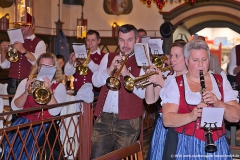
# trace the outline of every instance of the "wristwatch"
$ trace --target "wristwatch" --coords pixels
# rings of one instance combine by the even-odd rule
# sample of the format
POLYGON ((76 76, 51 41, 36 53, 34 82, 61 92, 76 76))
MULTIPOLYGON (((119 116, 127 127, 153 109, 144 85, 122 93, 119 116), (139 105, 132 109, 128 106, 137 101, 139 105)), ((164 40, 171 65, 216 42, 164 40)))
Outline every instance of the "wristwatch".
POLYGON ((26 49, 26 52, 22 53, 22 56, 26 55, 28 51, 26 49))

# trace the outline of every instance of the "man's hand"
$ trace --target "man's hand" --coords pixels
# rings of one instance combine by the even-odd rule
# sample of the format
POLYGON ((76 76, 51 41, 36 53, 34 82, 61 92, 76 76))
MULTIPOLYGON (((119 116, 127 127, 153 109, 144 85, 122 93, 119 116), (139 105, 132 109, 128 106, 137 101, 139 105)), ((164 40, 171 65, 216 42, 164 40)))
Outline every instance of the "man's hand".
POLYGON ((115 67, 119 68, 121 64, 120 61, 121 63, 122 57, 123 56, 118 55, 113 58, 115 59, 113 59, 111 64, 109 68, 107 68, 107 72, 109 76, 110 75, 111 77, 111 73, 115 67))
POLYGON ((72 52, 69 57, 69 63, 72 64, 74 64, 72 63, 76 61, 75 53, 73 52, 72 52))
POLYGON ((15 42, 14 44, 14 48, 18 51, 22 53, 26 53, 28 51, 22 46, 24 45, 20 42, 15 42))

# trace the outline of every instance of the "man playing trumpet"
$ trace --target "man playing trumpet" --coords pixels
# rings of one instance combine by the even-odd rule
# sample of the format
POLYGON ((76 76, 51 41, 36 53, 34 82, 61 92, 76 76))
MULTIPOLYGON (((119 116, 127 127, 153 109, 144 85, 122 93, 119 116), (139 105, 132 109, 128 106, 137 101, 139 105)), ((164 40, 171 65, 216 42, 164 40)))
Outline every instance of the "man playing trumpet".
POLYGON ((125 24, 120 27, 118 33, 119 31, 118 44, 120 49, 120 53, 110 53, 105 55, 102 60, 99 66, 99 70, 93 74, 92 80, 94 85, 97 87, 102 87, 95 110, 95 116, 97 116, 93 129, 91 153, 91 159, 95 158, 110 152, 114 149, 115 150, 124 147, 133 143, 137 140, 140 130, 140 117, 142 114, 142 100, 145 96, 145 90, 134 88, 132 92, 127 92, 123 85, 123 77, 127 75, 133 77, 137 77, 140 75, 144 74, 143 69, 139 68, 137 65, 134 53, 134 45, 138 39, 137 29, 133 25, 125 24), (120 87, 115 86, 113 91, 110 87, 106 85, 106 81, 111 76, 112 80, 108 82, 115 84, 120 84, 120 87), (114 83, 117 78, 121 83, 114 83), (115 76, 112 72, 117 68, 115 76), (127 55, 128 59, 126 61, 125 59, 127 55), (119 90, 115 90, 115 88, 119 88, 119 90))
MULTIPOLYGON (((75 53, 74 52, 70 54, 69 60, 66 64, 64 70, 66 76, 74 76, 74 81, 73 86, 74 84, 74 89, 75 93, 80 89, 83 84, 88 83, 92 83, 92 74, 96 71, 98 70, 98 66, 101 60, 105 53, 101 52, 101 51, 98 47, 101 41, 100 35, 97 31, 93 30, 89 30, 87 33, 86 42, 87 48, 90 49, 91 53, 90 58, 88 62, 87 67, 89 68, 88 72, 89 71, 87 75, 80 75, 76 72, 76 68, 74 67, 74 63, 76 63, 78 57, 75 57, 75 53)), ((99 92, 101 90, 97 88, 93 88, 95 92, 99 92)))

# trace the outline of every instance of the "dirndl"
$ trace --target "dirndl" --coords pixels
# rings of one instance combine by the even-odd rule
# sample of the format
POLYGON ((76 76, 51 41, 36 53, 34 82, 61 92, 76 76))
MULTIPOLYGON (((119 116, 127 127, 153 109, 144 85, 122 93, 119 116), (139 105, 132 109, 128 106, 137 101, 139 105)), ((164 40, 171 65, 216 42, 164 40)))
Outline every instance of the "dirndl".
MULTIPOLYGON (((10 145, 6 139, 6 138, 3 139, 4 149, 4 154, 3 159, 8 159, 10 160, 15 159, 19 159, 20 158, 22 160, 28 159, 29 156, 32 155, 31 159, 36 159, 37 147, 35 143, 34 139, 38 134, 38 138, 37 140, 39 144, 39 140, 43 137, 44 133, 42 128, 41 130, 40 125, 35 125, 33 126, 32 127, 32 131, 29 130, 29 127, 24 128, 20 129, 20 133, 16 134, 15 130, 13 131, 8 132, 7 136, 9 141, 13 145, 12 152, 11 152, 9 157, 7 157, 10 151, 10 145), (21 136, 23 140, 24 141, 26 142, 26 150, 23 148, 25 148, 20 137, 21 136), (21 150, 23 150, 22 154, 20 156, 21 150), (14 153, 15 158, 13 156, 14 153), (27 155, 26 153, 27 151, 27 155)), ((24 117, 19 117, 13 122, 11 126, 13 126, 28 123, 30 122, 30 120, 24 117)), ((51 124, 49 123, 45 123, 44 126, 44 128, 49 128, 47 127, 51 124)))
POLYGON ((171 155, 177 160, 201 160, 205 159, 210 160, 232 160, 232 157, 229 146, 226 139, 225 134, 216 141, 214 143, 217 147, 217 151, 213 153, 209 153, 205 152, 205 147, 206 143, 205 142, 200 140, 193 136, 189 136, 184 134, 178 134, 178 143, 176 155, 171 155))
POLYGON ((161 113, 158 119, 155 127, 154 132, 152 136, 152 140, 149 149, 148 158, 151 160, 161 160, 163 155, 165 141, 166 135, 168 131, 167 128, 164 127, 162 119, 162 115, 161 113))

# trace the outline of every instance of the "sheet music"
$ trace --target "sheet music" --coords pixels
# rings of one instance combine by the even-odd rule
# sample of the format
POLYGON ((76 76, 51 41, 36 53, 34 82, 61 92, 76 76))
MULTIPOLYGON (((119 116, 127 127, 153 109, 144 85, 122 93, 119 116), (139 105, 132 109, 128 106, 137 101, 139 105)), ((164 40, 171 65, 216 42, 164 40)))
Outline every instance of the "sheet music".
POLYGON ((18 41, 19 42, 24 43, 23 35, 21 29, 8 29, 7 31, 9 39, 10 39, 10 43, 13 44, 18 41))
MULTIPOLYGON (((206 124, 203 122, 212 123, 218 122, 216 123, 217 125, 217 127, 221 127, 222 125, 223 120, 223 116, 225 108, 220 108, 208 107, 204 107, 202 111, 201 123, 201 127, 202 127, 206 124)), ((210 125, 206 125, 207 128, 210 125)))
POLYGON ((134 51, 137 63, 137 65, 141 67, 144 66, 150 66, 151 64, 149 50, 148 43, 136 43, 134 46, 134 51))
POLYGON ((145 36, 143 37, 142 38, 142 43, 148 43, 149 39, 150 41, 150 36, 145 36))
POLYGON ((87 52, 86 47, 84 43, 72 43, 73 48, 75 55, 76 58, 86 58, 87 56, 87 52))
POLYGON ((52 80, 56 72, 56 68, 57 69, 55 66, 43 65, 42 65, 37 77, 37 80, 41 81, 45 81, 43 79, 44 77, 48 77, 52 82, 52 80))
POLYGON ((161 39, 149 39, 148 42, 149 46, 151 50, 151 54, 156 55, 156 54, 159 55, 163 54, 162 46, 163 40, 161 39))

